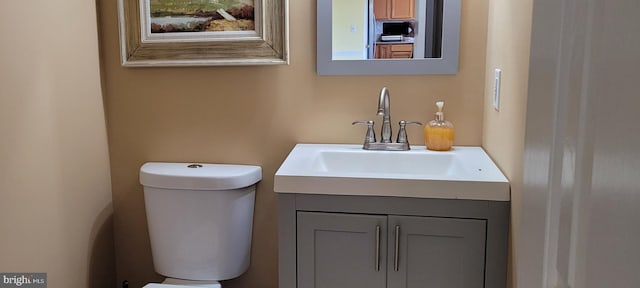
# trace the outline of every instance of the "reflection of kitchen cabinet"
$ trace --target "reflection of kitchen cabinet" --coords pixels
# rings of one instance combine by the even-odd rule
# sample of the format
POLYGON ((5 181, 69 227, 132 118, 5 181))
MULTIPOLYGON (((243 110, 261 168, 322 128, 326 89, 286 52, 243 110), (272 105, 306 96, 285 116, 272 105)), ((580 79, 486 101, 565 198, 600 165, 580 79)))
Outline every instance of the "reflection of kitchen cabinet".
POLYGON ((398 19, 411 19, 415 18, 415 0, 374 0, 374 15, 377 20, 398 19))
POLYGON ((506 288, 509 203, 498 201, 333 195, 279 194, 279 288, 351 288, 356 287, 389 288, 425 287, 454 288, 506 288))
POLYGON ((386 59, 391 58, 391 46, 393 45, 376 45, 375 48, 375 58, 378 59, 386 59))
POLYGON ((413 56, 413 44, 379 44, 375 46, 375 58, 380 59, 391 59, 412 58, 413 56))

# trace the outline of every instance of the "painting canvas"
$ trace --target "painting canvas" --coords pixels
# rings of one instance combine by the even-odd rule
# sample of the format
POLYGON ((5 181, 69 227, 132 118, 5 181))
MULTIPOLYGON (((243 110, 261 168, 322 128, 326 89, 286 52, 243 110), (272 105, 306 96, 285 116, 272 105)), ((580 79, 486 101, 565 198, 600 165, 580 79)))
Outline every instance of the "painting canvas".
POLYGON ((144 0, 148 6, 148 30, 151 34, 166 33, 201 32, 249 31, 253 31, 256 29, 254 13, 255 7, 254 0, 144 0))

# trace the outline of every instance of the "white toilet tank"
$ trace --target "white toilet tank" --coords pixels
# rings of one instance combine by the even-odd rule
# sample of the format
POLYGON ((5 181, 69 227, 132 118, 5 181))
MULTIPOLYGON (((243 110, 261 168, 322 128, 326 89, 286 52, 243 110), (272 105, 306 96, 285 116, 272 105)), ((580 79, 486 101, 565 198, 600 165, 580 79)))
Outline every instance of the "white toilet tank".
POLYGON ((261 167, 245 165, 167 163, 155 163, 145 163, 140 170, 140 181, 143 186, 147 218, 155 272, 168 277, 191 280, 223 280, 238 277, 249 268, 255 193, 255 184, 261 180, 261 167))

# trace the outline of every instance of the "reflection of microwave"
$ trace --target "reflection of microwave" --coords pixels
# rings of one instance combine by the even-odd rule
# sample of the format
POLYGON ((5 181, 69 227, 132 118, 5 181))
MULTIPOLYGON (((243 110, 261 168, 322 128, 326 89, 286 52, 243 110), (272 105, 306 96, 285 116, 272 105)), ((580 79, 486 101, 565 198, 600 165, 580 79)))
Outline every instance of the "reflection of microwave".
POLYGON ((382 35, 408 35, 411 31, 411 22, 383 22, 382 25, 382 35))

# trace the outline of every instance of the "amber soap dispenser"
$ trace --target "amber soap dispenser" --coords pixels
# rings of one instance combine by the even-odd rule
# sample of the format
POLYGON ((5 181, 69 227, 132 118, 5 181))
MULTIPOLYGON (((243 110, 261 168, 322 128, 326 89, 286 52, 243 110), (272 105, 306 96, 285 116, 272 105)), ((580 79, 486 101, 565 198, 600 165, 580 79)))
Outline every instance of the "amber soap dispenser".
POLYGON ((451 150, 454 138, 454 128, 452 123, 445 120, 443 111, 444 105, 444 101, 438 101, 436 104, 438 110, 435 114, 435 119, 426 124, 424 128, 425 145, 427 149, 437 151, 446 151, 451 150))

